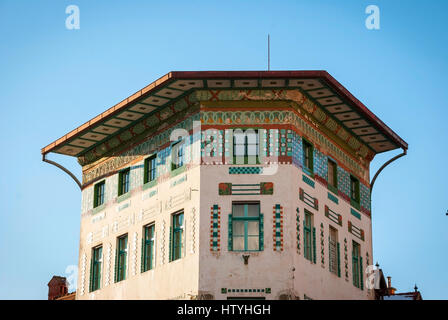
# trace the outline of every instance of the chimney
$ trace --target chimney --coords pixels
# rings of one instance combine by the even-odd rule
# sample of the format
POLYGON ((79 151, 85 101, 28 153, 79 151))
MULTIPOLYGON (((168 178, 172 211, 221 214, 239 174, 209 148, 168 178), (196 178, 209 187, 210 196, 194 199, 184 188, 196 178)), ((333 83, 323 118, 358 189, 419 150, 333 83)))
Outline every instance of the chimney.
POLYGON ((389 276, 387 277, 388 281, 388 288, 387 288, 389 296, 390 295, 394 295, 396 290, 396 288, 393 288, 391 284, 391 277, 389 276))
POLYGON ((66 278, 64 277, 57 276, 53 276, 49 283, 48 284, 49 289, 48 294, 48 300, 55 300, 60 297, 65 295, 68 293, 67 282, 66 278))

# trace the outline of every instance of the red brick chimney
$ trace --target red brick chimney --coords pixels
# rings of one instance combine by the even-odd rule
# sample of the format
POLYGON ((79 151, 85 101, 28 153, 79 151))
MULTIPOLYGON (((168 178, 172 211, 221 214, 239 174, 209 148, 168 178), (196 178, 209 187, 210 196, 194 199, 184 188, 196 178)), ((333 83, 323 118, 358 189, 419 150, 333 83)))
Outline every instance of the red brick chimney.
POLYGON ((59 297, 66 295, 68 293, 67 282, 66 278, 64 277, 57 276, 53 276, 49 283, 48 284, 49 289, 48 296, 48 300, 54 300, 59 297))
POLYGON ((391 284, 391 277, 389 276, 387 277, 388 281, 388 288, 387 288, 389 296, 390 295, 394 295, 396 290, 396 288, 392 287, 391 284))

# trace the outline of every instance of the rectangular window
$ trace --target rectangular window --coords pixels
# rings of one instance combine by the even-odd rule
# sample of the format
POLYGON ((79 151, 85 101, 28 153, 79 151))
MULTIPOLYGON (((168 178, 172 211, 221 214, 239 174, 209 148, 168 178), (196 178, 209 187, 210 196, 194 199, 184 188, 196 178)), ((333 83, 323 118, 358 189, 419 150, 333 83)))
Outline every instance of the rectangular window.
POLYGON ((118 282, 126 279, 126 275, 127 253, 127 246, 128 238, 127 234, 117 238, 116 264, 116 271, 115 282, 118 282))
POLYGON ((312 144, 307 141, 304 138, 303 141, 303 151, 304 167, 306 171, 309 171, 306 173, 313 173, 313 148, 312 144))
POLYGON ((105 181, 102 181, 94 185, 94 208, 95 208, 102 205, 104 203, 105 195, 105 181))
POLYGON ((304 231, 304 253, 305 259, 310 260, 308 261, 313 261, 313 242, 312 244, 313 239, 312 235, 313 225, 313 221, 312 214, 309 212, 305 210, 304 231))
POLYGON ((260 251, 260 203, 257 202, 247 203, 232 203, 232 235, 233 251, 260 251))
POLYGON ((359 186, 359 180, 353 176, 351 174, 350 179, 350 197, 353 202, 358 203, 359 203, 360 196, 359 191, 360 193, 359 186))
POLYGON ((185 145, 185 144, 183 140, 182 140, 173 144, 171 153, 172 163, 171 169, 174 170, 183 166, 184 165, 185 149, 184 151, 185 145))
POLYGON ((130 181, 130 167, 119 172, 119 177, 118 192, 118 196, 120 196, 128 192, 129 191, 130 181))
POLYGON ((102 246, 99 246, 92 249, 92 256, 91 269, 90 292, 95 291, 101 288, 101 278, 102 256, 102 246))
POLYGON ((334 273, 334 274, 338 275, 338 252, 337 247, 338 239, 337 230, 334 228, 330 226, 329 229, 329 268, 330 272, 334 273))
POLYGON ((146 159, 145 158, 144 167, 144 183, 147 183, 155 180, 156 178, 156 155, 154 155, 150 157, 146 159))
POLYGON ((184 215, 183 210, 182 212, 175 214, 173 214, 172 219, 172 257, 171 261, 173 261, 181 258, 182 256, 183 235, 183 231, 184 215))
POLYGON ((248 129, 244 131, 240 129, 236 129, 233 133, 233 155, 235 164, 254 164, 258 163, 259 149, 258 129, 248 129))
POLYGON ((142 272, 144 272, 153 269, 154 257, 154 248, 155 236, 154 238, 155 232, 155 226, 156 225, 152 224, 144 227, 144 234, 142 250, 142 272))
POLYGON ((337 192, 337 166, 336 162, 332 161, 333 160, 328 159, 328 185, 331 190, 335 192, 337 192))
POLYGON ((358 288, 360 288, 361 284, 361 280, 360 255, 360 245, 354 241, 353 240, 352 247, 352 263, 353 281, 353 285, 358 288))

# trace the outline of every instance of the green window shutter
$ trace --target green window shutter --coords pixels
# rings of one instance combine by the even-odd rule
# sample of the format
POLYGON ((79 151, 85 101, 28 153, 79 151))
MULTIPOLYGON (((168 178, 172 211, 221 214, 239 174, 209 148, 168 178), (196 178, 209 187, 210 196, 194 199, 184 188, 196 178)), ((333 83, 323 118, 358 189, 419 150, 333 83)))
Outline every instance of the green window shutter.
POLYGON ((146 259, 145 254, 145 239, 144 235, 142 239, 141 256, 141 272, 142 274, 145 270, 145 257, 146 259))
POLYGON ((95 209, 98 205, 98 188, 96 184, 94 187, 94 199, 93 204, 94 202, 93 206, 95 209))
POLYGON ((116 251, 115 258, 115 262, 114 279, 116 283, 118 280, 118 261, 119 261, 118 259, 119 251, 117 246, 116 251))
POLYGON ((123 177, 121 172, 119 172, 118 175, 119 175, 118 180, 118 195, 119 197, 122 193, 122 187, 123 177))
POLYGON ((173 235, 173 229, 174 228, 170 227, 169 238, 169 262, 171 262, 173 257, 173 243, 172 239, 173 235))
POLYGON ((359 268, 360 268, 359 272, 360 286, 361 290, 363 290, 363 264, 362 257, 360 257, 359 260, 360 261, 359 264, 360 264, 359 268))
POLYGON ((93 290, 94 271, 93 268, 94 263, 94 259, 92 256, 90 266, 90 277, 89 292, 92 292, 93 290))
POLYGON ((312 233, 313 239, 313 263, 316 263, 316 230, 314 226, 313 228, 313 235, 312 233))
POLYGON ((264 221, 263 214, 260 214, 259 231, 259 250, 262 251, 264 250, 264 221))
POLYGON ((303 236, 304 240, 303 245, 304 250, 303 250, 305 259, 308 259, 308 246, 309 246, 307 237, 306 228, 306 220, 304 220, 303 223, 303 236))
POLYGON ((337 263, 338 277, 341 277, 340 259, 340 245, 338 241, 337 246, 337 263))
POLYGON ((232 214, 229 214, 228 223, 228 251, 233 251, 233 241, 232 224, 232 214))
POLYGON ((143 183, 147 183, 149 181, 148 170, 150 160, 148 159, 147 158, 144 162, 144 179, 143 183))

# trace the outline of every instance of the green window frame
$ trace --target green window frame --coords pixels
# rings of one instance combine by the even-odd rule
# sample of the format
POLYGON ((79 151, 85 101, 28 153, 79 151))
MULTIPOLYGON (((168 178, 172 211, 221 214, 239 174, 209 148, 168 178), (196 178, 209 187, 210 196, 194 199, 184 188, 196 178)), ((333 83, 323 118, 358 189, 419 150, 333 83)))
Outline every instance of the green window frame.
POLYGON ((102 181, 94 185, 94 202, 93 207, 95 208, 104 204, 105 198, 105 180, 102 181))
POLYGON ((118 192, 118 196, 120 196, 129 192, 130 184, 130 168, 127 168, 119 172, 118 192))
POLYGON ((360 189, 359 180, 355 177, 352 175, 350 175, 350 194, 351 204, 355 206, 355 207, 359 209, 360 195, 360 189))
POLYGON ((334 274, 340 276, 340 265, 338 236, 338 232, 336 228, 329 226, 329 271, 334 274))
POLYGON ((125 280, 126 278, 127 255, 128 236, 129 235, 125 234, 117 238, 116 260, 115 277, 115 282, 119 282, 125 280))
POLYGON ((337 169, 338 167, 336 162, 329 158, 328 161, 328 178, 327 176, 328 183, 328 187, 330 190, 331 191, 337 194, 338 186, 338 178, 337 169))
POLYGON ((232 205, 231 226, 229 236, 232 240, 232 244, 231 251, 262 251, 263 247, 263 220, 263 216, 260 212, 260 202, 233 202, 232 205))
POLYGON ((303 138, 303 144, 302 142, 303 148, 303 162, 304 160, 303 166, 304 170, 307 174, 312 175, 314 171, 313 163, 314 159, 313 160, 314 149, 313 145, 310 142, 303 138))
POLYGON ((305 210, 304 221, 304 258, 312 262, 313 260, 313 239, 312 235, 313 227, 313 219, 312 215, 309 211, 305 210))
POLYGON ((145 272, 149 270, 153 269, 154 265, 155 239, 155 224, 151 222, 151 224, 144 226, 142 244, 142 272, 145 272))
POLYGON ((144 184, 155 180, 157 176, 157 166, 156 162, 157 162, 157 155, 153 155, 145 159, 144 164, 144 184))
POLYGON ((361 272, 362 272, 361 268, 360 253, 360 246, 357 242, 353 241, 352 244, 352 269, 353 281, 353 285, 358 288, 361 288, 362 280, 361 276, 362 278, 361 272))
POLYGON ((91 264, 90 277, 90 292, 92 292, 100 289, 101 287, 101 281, 102 259, 102 245, 92 248, 91 264))
POLYGON ((239 129, 235 129, 233 132, 233 164, 259 164, 259 129, 249 128, 245 130, 239 129))
POLYGON ((171 241, 171 261, 179 260, 182 256, 183 237, 184 221, 184 212, 182 211, 172 215, 172 229, 170 243, 171 241))
POLYGON ((172 171, 177 169, 183 166, 184 165, 185 155, 185 142, 184 140, 180 140, 172 144, 171 155, 171 169, 172 171))

